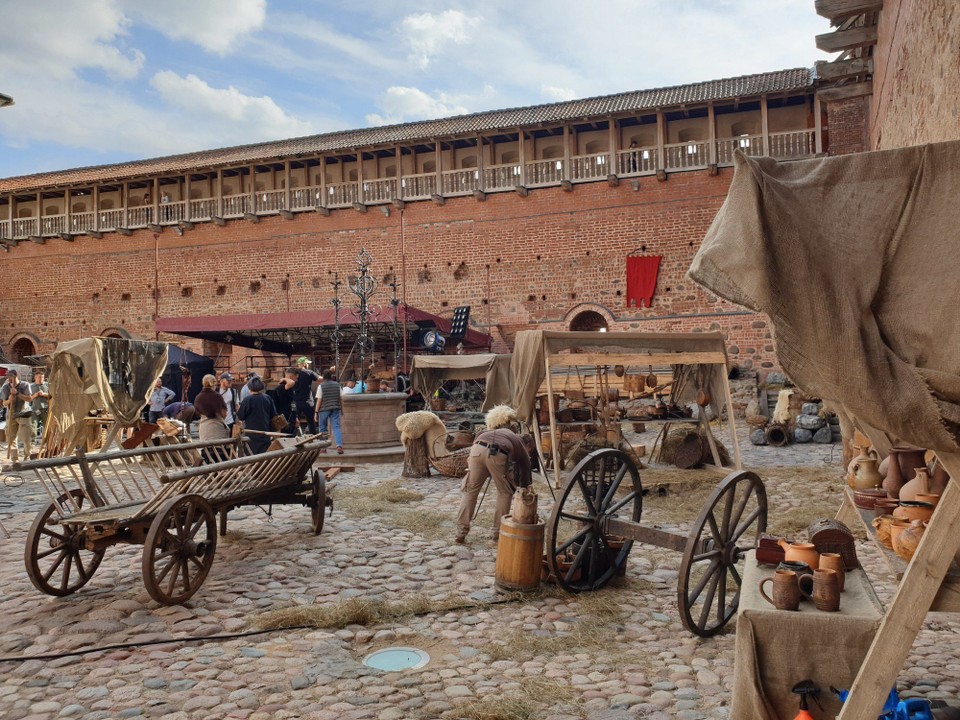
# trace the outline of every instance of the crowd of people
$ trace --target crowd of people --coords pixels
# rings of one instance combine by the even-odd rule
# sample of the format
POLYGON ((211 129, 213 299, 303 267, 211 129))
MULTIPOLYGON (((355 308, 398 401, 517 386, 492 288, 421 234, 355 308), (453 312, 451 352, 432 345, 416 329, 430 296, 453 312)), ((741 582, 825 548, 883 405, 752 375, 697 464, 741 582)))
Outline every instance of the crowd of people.
POLYGON ((3 384, 0 388, 0 402, 5 409, 6 425, 7 459, 16 462, 19 458, 19 445, 23 444, 23 458, 28 459, 33 455, 33 445, 41 435, 46 422, 50 396, 45 376, 46 370, 41 367, 33 370, 31 383, 20 379, 18 371, 12 368, 8 370, 3 384))

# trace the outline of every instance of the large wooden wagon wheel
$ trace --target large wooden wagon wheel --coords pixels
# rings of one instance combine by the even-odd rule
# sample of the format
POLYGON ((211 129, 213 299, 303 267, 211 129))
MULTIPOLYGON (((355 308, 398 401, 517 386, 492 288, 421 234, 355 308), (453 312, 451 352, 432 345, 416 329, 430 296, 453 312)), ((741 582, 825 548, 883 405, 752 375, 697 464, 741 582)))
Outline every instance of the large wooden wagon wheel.
POLYGON ((206 577, 213 562, 217 539, 215 512, 208 501, 199 495, 179 495, 168 500, 161 508, 152 522, 145 541, 142 562, 142 573, 145 587, 152 598, 161 604, 170 605, 179 604, 189 599, 199 588, 206 577))
POLYGON ((702 637, 709 637, 719 632, 735 613, 738 605, 742 578, 736 567, 743 554, 755 547, 759 535, 765 531, 767 520, 767 500, 764 485, 755 473, 737 470, 720 482, 706 502, 689 535, 681 564, 678 588, 678 603, 682 622, 688 630, 702 637))
POLYGON ((313 470, 312 495, 309 501, 311 509, 311 521, 312 529, 315 535, 319 535, 322 531, 324 523, 327 502, 326 489, 326 479, 324 473, 319 470, 313 470))
POLYGON ((642 513, 642 494, 639 474, 632 460, 624 453, 615 449, 603 449, 592 453, 578 463, 555 504, 547 530, 547 548, 549 564, 560 586, 572 593, 598 589, 609 582, 624 565, 633 541, 609 538, 604 529, 606 520, 614 516, 618 519, 638 523, 642 513))
MULTIPOLYGON (((51 499, 37 515, 29 531, 25 548, 25 564, 29 579, 37 589, 49 595, 66 596, 76 591, 88 582, 98 567, 104 555, 104 550, 92 551, 85 548, 85 531, 76 524, 58 525, 52 518, 59 514, 58 506, 51 499)), ((82 507, 85 499, 83 494, 78 488, 70 491, 78 507, 82 507)), ((62 495, 59 499, 60 506, 67 501, 68 495, 62 495)))

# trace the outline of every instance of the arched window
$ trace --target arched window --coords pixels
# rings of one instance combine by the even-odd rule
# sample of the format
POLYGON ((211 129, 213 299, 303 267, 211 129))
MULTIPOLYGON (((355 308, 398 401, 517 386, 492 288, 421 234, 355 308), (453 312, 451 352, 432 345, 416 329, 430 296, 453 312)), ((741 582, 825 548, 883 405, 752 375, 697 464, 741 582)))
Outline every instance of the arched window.
POLYGON ((33 217, 33 209, 26 207, 20 207, 17 211, 17 218, 28 218, 33 217))
POLYGON ((86 212, 87 207, 86 202, 80 201, 82 202, 76 202, 72 204, 71 208, 71 212, 76 213, 86 212))
POLYGON ((599 140, 595 140, 587 143, 585 147, 585 154, 599 154, 607 151, 607 142, 599 140))
POLYGON ((571 319, 569 329, 572 331, 604 331, 609 327, 606 320, 599 312, 588 310, 579 313, 571 319))
POLYGON ((61 209, 56 205, 49 205, 44 208, 44 215, 46 216, 59 214, 61 209))
POLYGON ((563 149, 561 145, 554 144, 544 147, 541 154, 542 159, 548 159, 561 158, 563 155, 563 149))
POLYGON ((36 348, 33 342, 27 338, 20 338, 13 343, 11 347, 11 359, 13 363, 23 364, 28 356, 36 355, 36 348))

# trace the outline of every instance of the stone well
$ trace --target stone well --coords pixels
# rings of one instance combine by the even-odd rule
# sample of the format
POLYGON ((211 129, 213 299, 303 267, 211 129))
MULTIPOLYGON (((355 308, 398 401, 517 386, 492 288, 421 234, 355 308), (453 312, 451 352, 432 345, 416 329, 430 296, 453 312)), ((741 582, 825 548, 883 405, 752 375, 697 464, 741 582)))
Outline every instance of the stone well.
POLYGON ((351 450, 362 449, 388 448, 400 445, 400 434, 395 425, 396 418, 405 412, 406 395, 402 393, 343 394, 344 412, 341 423, 344 447, 351 450))

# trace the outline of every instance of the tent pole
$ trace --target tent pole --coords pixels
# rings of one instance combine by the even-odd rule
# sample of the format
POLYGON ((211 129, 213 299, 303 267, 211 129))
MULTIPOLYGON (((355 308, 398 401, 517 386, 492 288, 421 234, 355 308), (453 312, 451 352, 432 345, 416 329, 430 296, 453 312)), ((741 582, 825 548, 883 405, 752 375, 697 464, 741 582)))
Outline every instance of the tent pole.
MULTIPOLYGON (((551 433, 553 462, 556 475, 554 487, 558 489, 561 487, 560 479, 561 477, 560 462, 559 441, 556 419, 556 409, 554 406, 554 398, 551 373, 550 357, 548 351, 544 355, 545 360, 546 380, 548 399, 549 421, 551 433)), ((545 471, 545 475, 549 483, 549 478, 545 471)))
MULTIPOLYGON (((739 442, 734 417, 734 412, 732 400, 732 396, 729 381, 726 372, 723 373, 723 382, 728 419, 733 443, 734 458, 735 470, 742 470, 742 465, 740 453, 739 442)), ((723 370, 727 371, 725 365, 723 370)))

